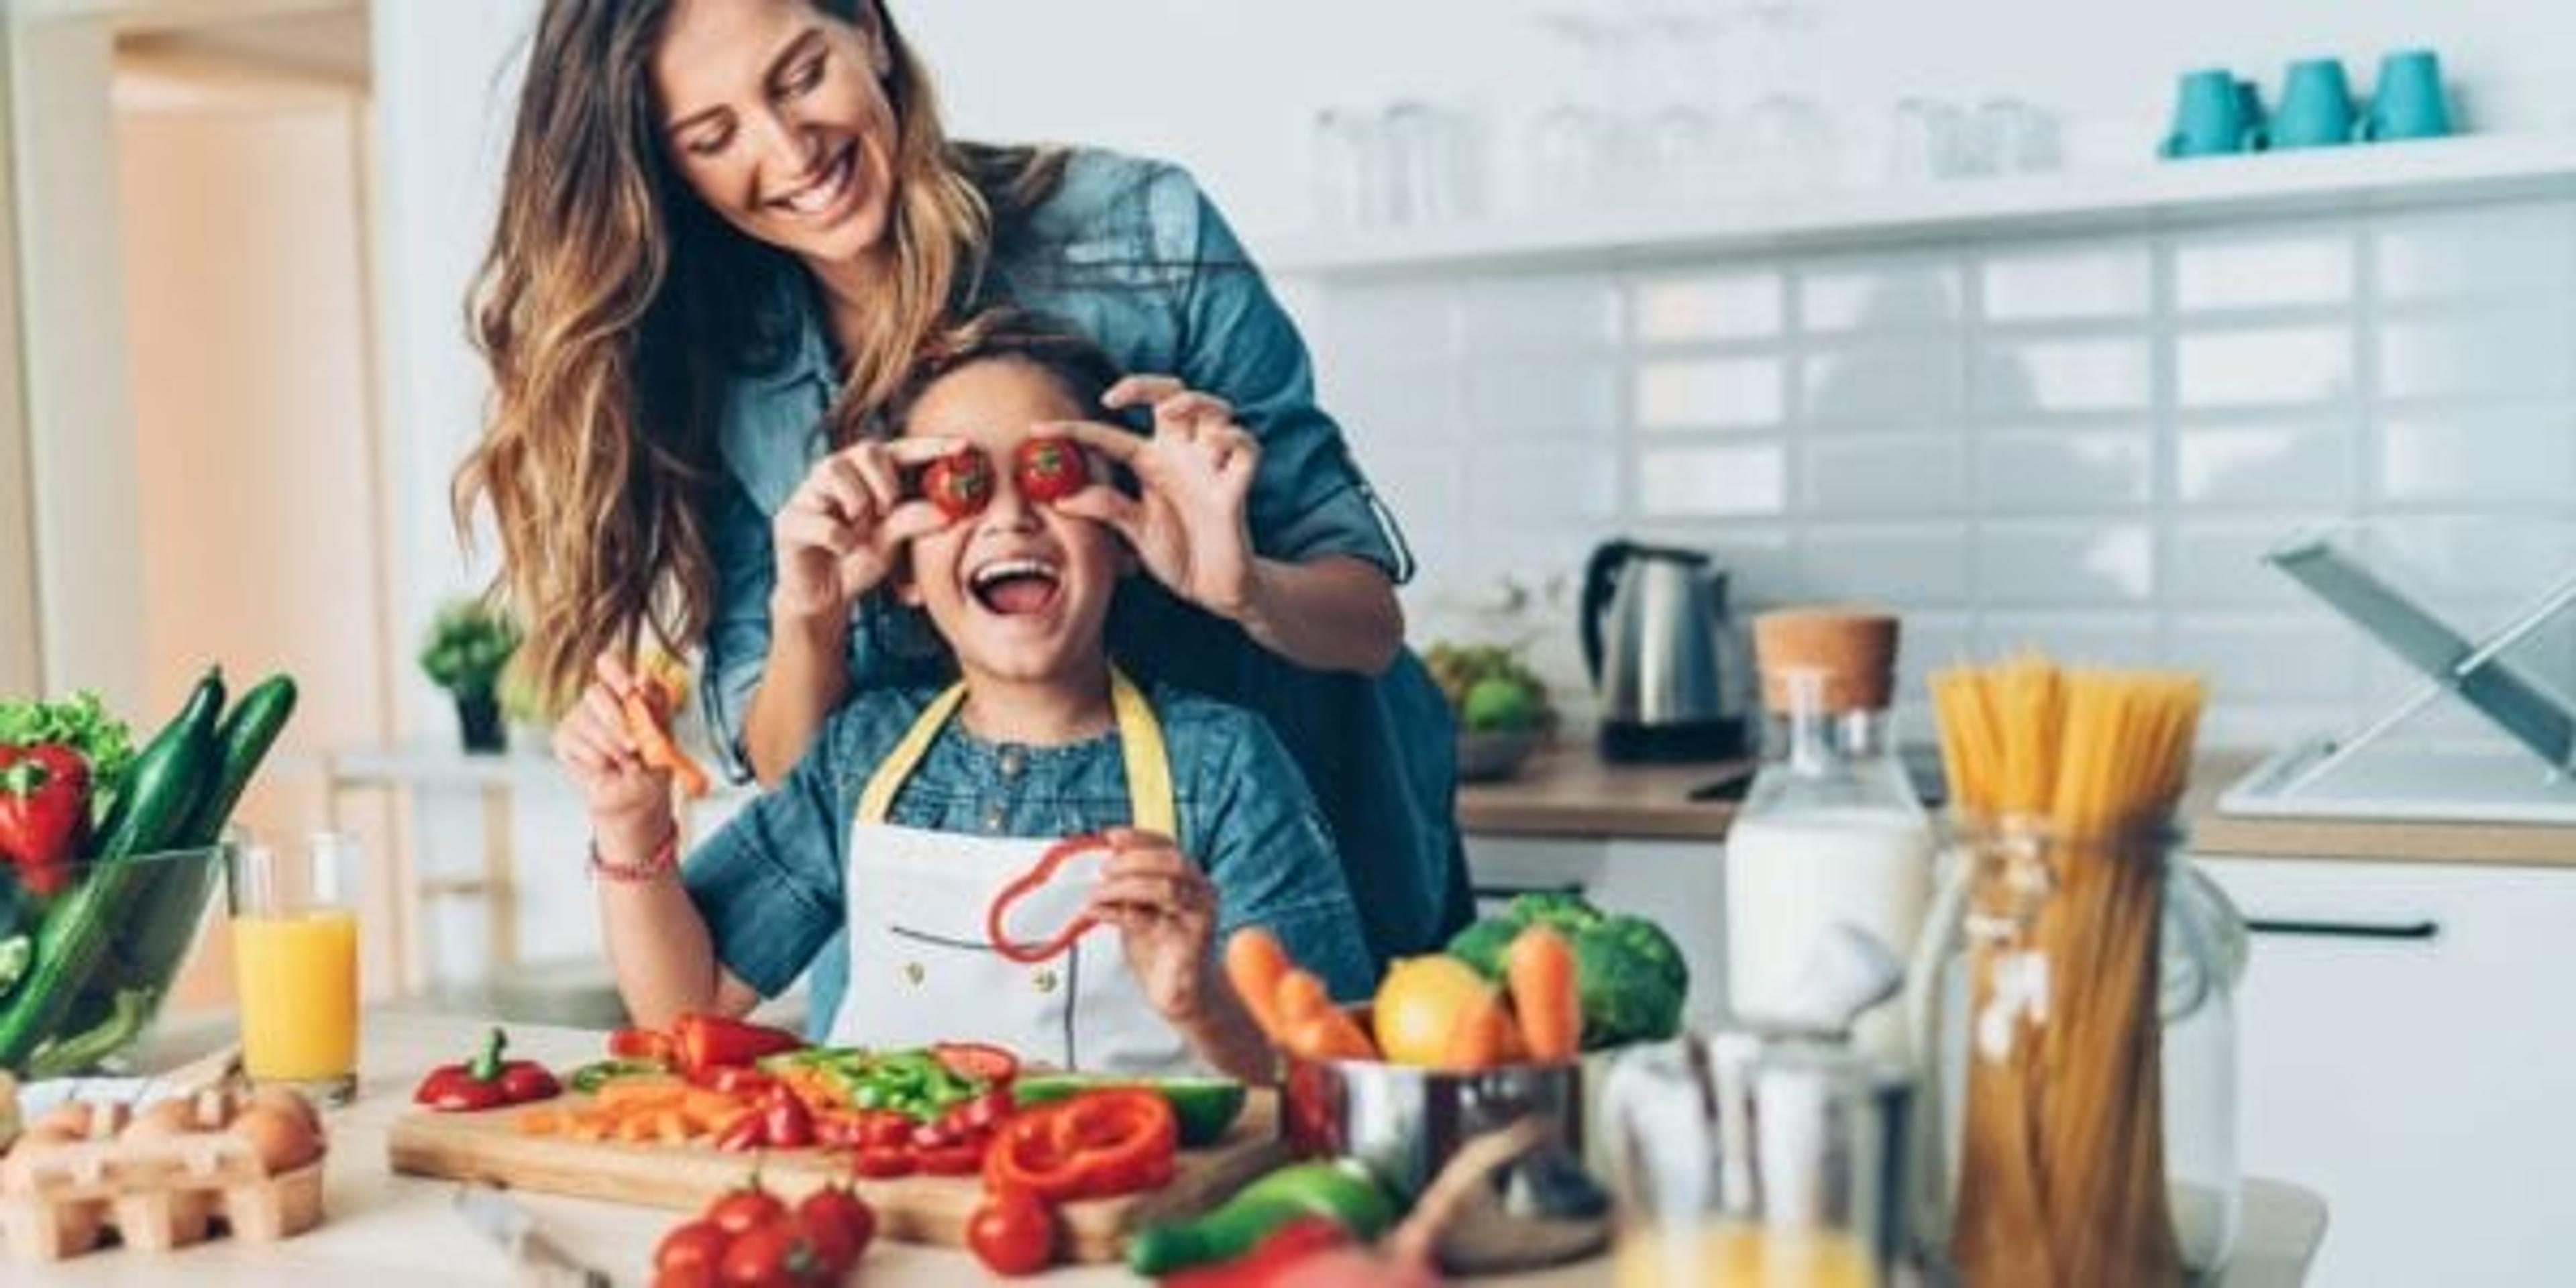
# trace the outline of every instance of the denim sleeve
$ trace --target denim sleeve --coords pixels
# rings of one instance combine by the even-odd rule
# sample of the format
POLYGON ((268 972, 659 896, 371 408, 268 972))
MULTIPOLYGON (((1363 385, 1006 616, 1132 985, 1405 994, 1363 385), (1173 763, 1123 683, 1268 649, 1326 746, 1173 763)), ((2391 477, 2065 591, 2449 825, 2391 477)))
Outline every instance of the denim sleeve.
POLYGON ((1195 245, 1182 248, 1195 267, 1183 304, 1179 377, 1191 387, 1217 393, 1232 403, 1242 424, 1258 436, 1263 456, 1249 502, 1249 526, 1260 554, 1294 563, 1329 554, 1353 555, 1377 565, 1399 584, 1411 578, 1415 562, 1398 526, 1351 458, 1341 427, 1315 402, 1310 357, 1301 336, 1221 214, 1183 173, 1175 171, 1169 194, 1157 193, 1157 205, 1188 195, 1195 245))
POLYGON ((841 767, 848 759, 829 729, 782 783, 757 797, 693 852, 683 871, 684 886, 707 926, 717 961, 766 997, 787 989, 846 920, 841 860, 844 803, 848 795, 841 767))
POLYGON ((1205 781, 1212 805, 1202 835, 1206 853, 1199 858, 1219 891, 1219 944, 1237 928, 1254 924, 1270 929, 1290 959, 1321 977, 1333 998, 1363 1000, 1375 988, 1374 970, 1358 917, 1322 815, 1296 765, 1265 723, 1247 713, 1238 723, 1227 754, 1211 758, 1205 781))
POLYGON ((709 528, 711 553, 716 572, 715 605, 703 646, 703 678, 700 689, 706 724, 728 776, 739 784, 753 777, 742 741, 742 721, 766 664, 771 632, 768 604, 776 578, 770 524, 742 484, 727 473, 709 528))

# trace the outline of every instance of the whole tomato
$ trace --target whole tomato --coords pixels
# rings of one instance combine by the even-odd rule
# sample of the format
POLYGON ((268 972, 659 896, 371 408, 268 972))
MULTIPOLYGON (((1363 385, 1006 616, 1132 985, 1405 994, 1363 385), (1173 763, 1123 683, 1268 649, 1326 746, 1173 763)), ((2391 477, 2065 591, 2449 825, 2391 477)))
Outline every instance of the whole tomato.
POLYGON ((930 463, 923 471, 921 486, 924 497, 951 519, 968 517, 983 510, 989 503, 994 490, 995 481, 991 460, 980 448, 965 446, 930 463))
POLYGON ((843 1275, 862 1257, 876 1230, 874 1210, 844 1187, 827 1186, 810 1193, 797 1207, 795 1219, 829 1275, 843 1275))
POLYGON ((1053 1260, 1055 1234, 1051 1213, 1033 1196, 1021 1190, 1007 1188, 987 1196, 974 1212, 965 1231, 968 1247, 987 1268, 1002 1276, 1031 1275, 1046 1268, 1053 1260))
POLYGON ((749 1231, 773 1225, 788 1213, 785 1204, 774 1195, 756 1188, 730 1190, 707 1209, 703 1219, 728 1236, 738 1239, 749 1231))
POLYGON ((790 1286, 826 1282, 830 1275, 795 1221, 783 1219, 739 1235, 726 1250, 720 1269, 720 1282, 728 1288, 786 1288, 790 1286))
POLYGON ((1051 502, 1079 491, 1089 483, 1089 471, 1079 446, 1063 437, 1030 437, 1022 440, 1015 449, 1013 463, 1014 481, 1021 494, 1031 502, 1051 502))
POLYGON ((669 1231, 657 1246, 653 1266, 659 1276, 684 1276, 712 1284, 731 1237, 726 1232, 708 1220, 700 1219, 685 1223, 669 1231))

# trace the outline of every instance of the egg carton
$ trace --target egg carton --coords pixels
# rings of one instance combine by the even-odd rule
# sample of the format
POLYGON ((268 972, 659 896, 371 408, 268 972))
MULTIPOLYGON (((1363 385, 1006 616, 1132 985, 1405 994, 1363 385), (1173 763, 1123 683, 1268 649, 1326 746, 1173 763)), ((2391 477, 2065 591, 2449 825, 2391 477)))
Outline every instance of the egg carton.
POLYGON ((271 1177, 248 1142, 227 1132, 196 1132, 156 1140, 63 1143, 21 1148, 0 1162, 0 1228, 14 1257, 23 1262, 55 1262, 96 1250, 111 1230, 126 1247, 157 1253, 203 1241, 220 1227, 244 1242, 263 1243, 293 1236, 318 1225, 323 1215, 322 1160, 271 1177))

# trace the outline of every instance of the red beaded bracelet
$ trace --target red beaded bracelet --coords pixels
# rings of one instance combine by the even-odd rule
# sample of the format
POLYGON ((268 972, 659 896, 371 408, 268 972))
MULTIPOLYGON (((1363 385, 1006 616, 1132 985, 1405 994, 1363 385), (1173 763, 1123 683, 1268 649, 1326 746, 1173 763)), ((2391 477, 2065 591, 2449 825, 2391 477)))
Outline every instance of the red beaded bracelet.
POLYGON ((606 859, 600 852, 595 836, 590 840, 588 866, 595 877, 623 883, 639 883, 660 880, 678 869, 678 831, 675 827, 645 860, 635 863, 620 863, 606 859))

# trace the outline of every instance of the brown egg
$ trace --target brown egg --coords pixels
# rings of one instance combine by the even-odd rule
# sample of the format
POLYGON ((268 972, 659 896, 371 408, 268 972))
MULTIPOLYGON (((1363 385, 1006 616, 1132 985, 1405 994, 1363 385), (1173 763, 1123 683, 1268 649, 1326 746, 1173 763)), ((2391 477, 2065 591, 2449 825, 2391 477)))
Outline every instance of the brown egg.
POLYGON ((240 1112, 225 1129, 249 1142, 269 1175, 278 1175, 301 1167, 320 1156, 322 1149, 320 1136, 291 1110, 279 1106, 254 1103, 240 1112))
POLYGON ((255 1089, 240 1103, 241 1107, 262 1106, 290 1112, 311 1131, 320 1133, 321 1122, 318 1114, 311 1102, 297 1092, 279 1087, 255 1089))
POLYGON ((157 1102, 139 1111, 118 1137, 123 1141, 141 1141, 162 1140, 196 1131, 199 1127, 193 1103, 186 1099, 173 1099, 157 1102))

